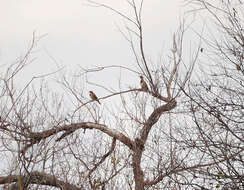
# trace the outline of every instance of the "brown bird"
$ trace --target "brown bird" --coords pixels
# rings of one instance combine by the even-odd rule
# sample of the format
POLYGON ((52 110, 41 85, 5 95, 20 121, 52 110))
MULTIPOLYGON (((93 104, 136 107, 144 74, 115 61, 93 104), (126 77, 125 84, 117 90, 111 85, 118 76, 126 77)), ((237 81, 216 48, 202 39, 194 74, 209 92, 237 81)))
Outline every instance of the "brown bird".
POLYGON ((100 104, 101 104, 97 97, 93 91, 89 91, 90 98, 95 101, 96 101, 100 104))
POLYGON ((142 89, 144 91, 148 91, 148 87, 145 81, 144 80, 143 76, 140 76, 141 81, 140 79, 141 90, 142 89))
POLYGON ((241 69, 242 68, 238 65, 236 65, 236 68, 239 72, 241 69))

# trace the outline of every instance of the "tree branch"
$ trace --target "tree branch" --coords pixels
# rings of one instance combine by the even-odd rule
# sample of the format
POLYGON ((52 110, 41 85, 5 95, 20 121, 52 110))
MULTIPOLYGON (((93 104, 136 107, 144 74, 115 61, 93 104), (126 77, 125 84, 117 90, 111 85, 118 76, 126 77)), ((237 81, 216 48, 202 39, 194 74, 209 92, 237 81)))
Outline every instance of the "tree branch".
POLYGON ((60 188, 64 190, 81 190, 85 189, 82 187, 78 187, 67 182, 62 181, 57 179, 55 176, 48 174, 36 171, 29 173, 29 176, 19 175, 11 175, 5 176, 0 177, 0 184, 7 184, 19 182, 19 178, 20 179, 23 181, 28 181, 29 184, 33 184, 46 185, 60 188))
POLYGON ((130 139, 123 134, 119 132, 117 132, 108 128, 106 125, 89 122, 82 122, 80 123, 75 123, 68 125, 64 125, 58 128, 55 128, 41 132, 31 133, 28 138, 30 139, 29 141, 30 143, 23 148, 21 152, 24 153, 25 153, 27 149, 35 144, 39 143, 40 141, 58 133, 64 131, 65 133, 59 138, 55 141, 59 141, 63 138, 71 134, 77 130, 80 129, 95 129, 99 130, 116 139, 120 141, 124 144, 131 149, 132 147, 132 143, 130 139))

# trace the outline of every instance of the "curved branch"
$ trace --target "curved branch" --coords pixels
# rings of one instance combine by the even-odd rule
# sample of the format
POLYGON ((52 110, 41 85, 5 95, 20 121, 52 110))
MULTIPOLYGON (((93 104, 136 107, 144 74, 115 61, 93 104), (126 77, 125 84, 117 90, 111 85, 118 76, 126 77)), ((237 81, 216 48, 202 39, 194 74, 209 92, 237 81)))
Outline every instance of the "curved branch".
POLYGON ((33 184, 46 185, 54 187, 57 187, 66 190, 81 190, 85 189, 82 187, 78 187, 67 182, 62 181, 57 179, 55 176, 48 174, 36 171, 29 173, 29 176, 19 175, 10 175, 2 177, 0 177, 0 184, 6 184, 19 182, 19 178, 20 179, 23 181, 28 181, 29 184, 33 184))
POLYGON ((177 103, 173 98, 171 101, 166 104, 159 107, 154 110, 149 117, 146 122, 142 130, 141 131, 141 139, 143 143, 143 145, 146 141, 149 133, 153 125, 157 122, 160 117, 164 112, 169 111, 175 108, 177 104, 177 103))
POLYGON ((42 140, 47 138, 51 136, 59 133, 64 131, 64 134, 55 141, 59 141, 63 138, 71 134, 77 130, 80 129, 95 129, 99 130, 116 139, 120 141, 124 144, 131 149, 132 147, 132 141, 127 137, 123 134, 119 132, 117 132, 108 128, 106 125, 89 122, 83 122, 79 123, 73 123, 69 125, 64 125, 58 128, 55 128, 41 132, 31 133, 28 138, 30 138, 29 142, 31 142, 23 148, 21 152, 24 153, 25 153, 27 149, 35 144, 39 143, 42 140))
POLYGON ((149 117, 144 125, 144 126, 140 132, 140 138, 136 138, 134 144, 134 152, 132 160, 133 170, 134 176, 136 183, 136 188, 134 189, 139 190, 144 189, 144 175, 140 165, 141 165, 142 152, 144 151, 144 146, 148 137, 150 131, 153 125, 158 121, 160 117, 164 112, 169 111, 176 107, 177 102, 173 99, 171 101, 166 104, 159 107, 154 110, 149 117))

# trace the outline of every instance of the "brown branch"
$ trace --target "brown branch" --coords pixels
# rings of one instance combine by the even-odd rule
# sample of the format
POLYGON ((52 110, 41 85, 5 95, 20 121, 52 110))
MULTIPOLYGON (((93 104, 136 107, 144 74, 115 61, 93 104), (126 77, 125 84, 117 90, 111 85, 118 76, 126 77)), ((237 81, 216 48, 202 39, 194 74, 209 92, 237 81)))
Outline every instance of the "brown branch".
POLYGON ((102 156, 101 160, 97 163, 95 165, 89 172, 88 176, 90 177, 91 174, 93 174, 91 173, 95 171, 100 164, 104 162, 107 157, 114 151, 116 144, 116 138, 113 138, 112 145, 110 149, 107 153, 102 156))
POLYGON ((12 175, 4 176, 0 177, 0 184, 7 184, 19 182, 19 178, 20 179, 23 181, 28 181, 29 184, 33 184, 46 185, 54 187, 57 187, 64 190, 81 190, 85 189, 82 187, 78 187, 74 185, 67 182, 62 181, 57 179, 55 176, 48 174, 36 171, 29 173, 29 176, 19 175, 12 175))
POLYGON ((109 129, 106 125, 89 122, 82 122, 80 123, 72 123, 74 124, 60 126, 59 128, 55 128, 41 132, 31 133, 28 138, 30 139, 29 141, 30 143, 23 148, 21 152, 24 153, 25 153, 27 149, 35 144, 39 143, 40 141, 58 133, 64 131, 64 134, 56 140, 59 141, 63 138, 71 134, 77 130, 80 129, 96 129, 101 131, 114 138, 115 138, 120 141, 131 149, 132 147, 132 143, 130 139, 123 134, 114 130, 109 129))
POLYGON ((95 164, 95 166, 89 171, 88 175, 87 175, 90 180, 90 178, 91 174, 96 170, 98 166, 102 164, 109 155, 114 151, 116 144, 116 138, 113 138, 112 145, 110 149, 107 153, 103 155, 99 162, 95 164))
MULTIPOLYGON (((167 94, 169 99, 171 99, 171 91, 170 93, 171 86, 174 76, 175 75, 177 70, 177 66, 179 63, 178 64, 176 58, 177 46, 175 38, 175 34, 174 33, 173 40, 173 47, 172 51, 174 59, 174 64, 172 72, 171 72, 167 86, 167 94)), ((180 57, 179 60, 180 62, 180 57)))
POLYGON ((177 103, 173 98, 171 101, 166 104, 159 107, 154 110, 149 117, 146 122, 142 130, 141 129, 141 134, 140 136, 143 143, 143 145, 146 141, 149 133, 153 125, 158 121, 160 117, 164 112, 169 111, 175 108, 177 104, 177 103))
POLYGON ((162 95, 157 92, 155 93, 151 91, 148 91, 148 93, 149 93, 154 97, 165 102, 170 102, 171 98, 170 100, 168 96, 167 98, 162 96, 162 95))
MULTIPOLYGON (((116 92, 106 96, 99 98, 97 99, 99 100, 106 99, 110 97, 123 94, 135 91, 139 91, 146 92, 140 88, 139 89, 135 88, 135 89, 126 90, 124 91, 116 92)), ((169 102, 171 100, 168 98, 164 97, 157 92, 156 93, 151 91, 146 91, 149 93, 154 97, 161 100, 165 102, 169 102)), ((74 112, 73 114, 73 116, 75 112, 76 112, 82 107, 94 101, 92 100, 89 101, 85 103, 84 103, 77 108, 74 112)))
POLYGON ((144 176, 143 172, 141 168, 141 163, 142 153, 144 150, 144 145, 146 141, 150 131, 152 127, 159 119, 162 114, 167 111, 174 109, 177 103, 173 98, 171 101, 166 104, 159 107, 155 109, 149 117, 144 125, 144 126, 140 132, 140 138, 136 138, 134 143, 133 152, 134 150, 133 154, 132 163, 134 176, 136 184, 136 188, 134 189, 139 190, 144 189, 144 184, 143 186, 144 180, 144 176))
POLYGON ((182 168, 179 168, 178 166, 174 168, 170 171, 165 173, 166 174, 161 174, 160 176, 153 180, 149 181, 149 180, 144 182, 144 185, 147 186, 151 186, 156 184, 163 180, 164 177, 168 177, 170 175, 185 171, 190 170, 196 169, 198 168, 202 168, 204 167, 216 165, 225 161, 228 159, 232 159, 233 158, 241 152, 244 150, 241 150, 234 154, 229 156, 228 158, 225 158, 218 161, 210 162, 212 163, 200 164, 196 165, 182 168))

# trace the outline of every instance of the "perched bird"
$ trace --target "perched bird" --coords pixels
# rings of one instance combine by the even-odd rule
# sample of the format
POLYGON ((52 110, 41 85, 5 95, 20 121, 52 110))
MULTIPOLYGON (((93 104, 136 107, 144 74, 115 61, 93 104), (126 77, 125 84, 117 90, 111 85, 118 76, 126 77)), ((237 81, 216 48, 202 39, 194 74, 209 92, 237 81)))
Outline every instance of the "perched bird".
POLYGON ((203 52, 203 48, 200 48, 200 52, 202 53, 203 52))
POLYGON ((241 69, 242 68, 238 65, 236 65, 236 68, 239 72, 241 69))
POLYGON ((141 81, 140 79, 141 90, 142 89, 144 91, 148 91, 148 87, 145 81, 144 80, 143 76, 140 76, 141 81))
POLYGON ((96 101, 100 104, 101 104, 98 99, 94 92, 93 91, 89 91, 90 98, 95 101, 96 101))

